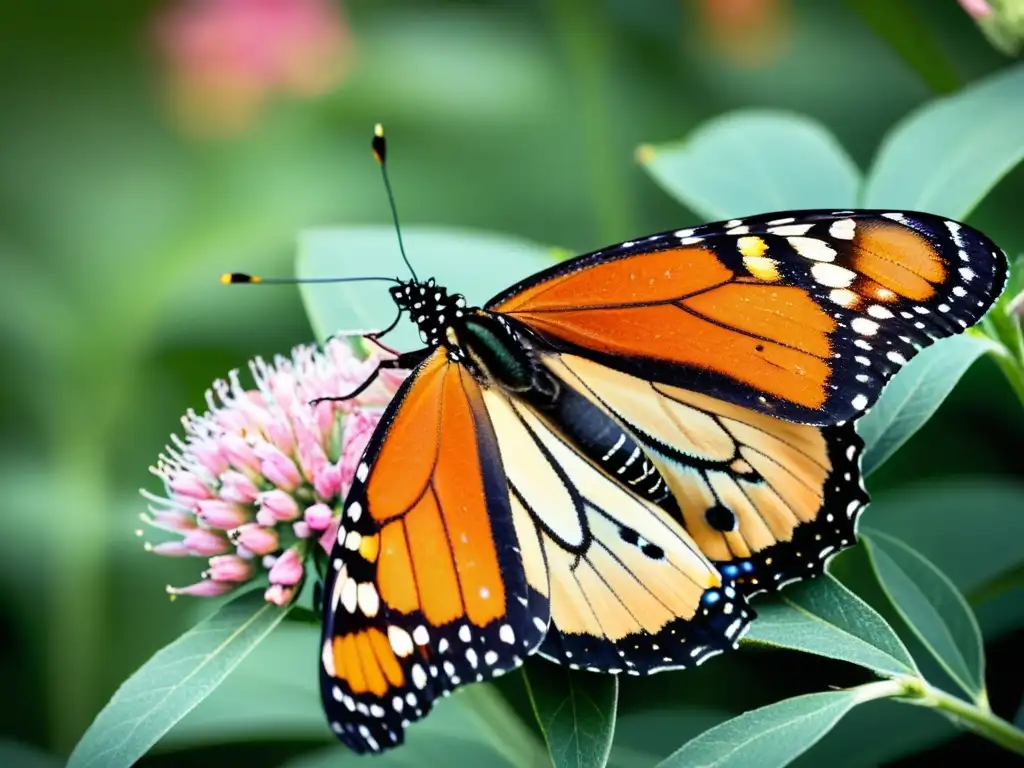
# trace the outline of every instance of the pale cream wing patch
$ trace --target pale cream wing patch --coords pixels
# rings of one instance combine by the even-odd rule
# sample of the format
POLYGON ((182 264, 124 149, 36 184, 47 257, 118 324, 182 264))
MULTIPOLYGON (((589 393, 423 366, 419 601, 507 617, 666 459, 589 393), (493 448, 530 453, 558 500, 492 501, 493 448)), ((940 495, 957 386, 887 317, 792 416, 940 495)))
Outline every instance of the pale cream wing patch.
POLYGON ((690 665, 733 645, 748 620, 748 610, 678 522, 650 500, 642 498, 580 454, 556 427, 522 401, 490 388, 483 397, 496 434, 509 483, 515 526, 529 585, 550 598, 551 628, 540 652, 570 664, 609 672, 628 671, 644 672, 690 665))
POLYGON ((544 361, 559 379, 594 403, 640 444, 669 487, 684 527, 704 554, 719 565, 726 576, 740 578, 748 595, 820 572, 824 559, 855 542, 855 518, 868 499, 860 481, 859 460, 862 444, 851 424, 823 427, 788 422, 685 389, 649 382, 574 355, 549 355, 544 361))

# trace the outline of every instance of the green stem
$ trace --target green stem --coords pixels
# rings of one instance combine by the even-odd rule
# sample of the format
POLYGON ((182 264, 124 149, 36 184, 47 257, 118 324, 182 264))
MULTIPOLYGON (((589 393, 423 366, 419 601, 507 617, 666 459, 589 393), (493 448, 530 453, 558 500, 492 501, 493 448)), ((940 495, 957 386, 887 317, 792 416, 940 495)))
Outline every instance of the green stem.
POLYGON ((1019 755, 1024 755, 1024 732, 980 705, 968 702, 934 687, 920 679, 909 678, 900 681, 904 688, 905 696, 895 699, 906 703, 934 708, 946 715, 962 727, 1019 755))
POLYGON ((631 219, 626 183, 610 128, 614 122, 607 94, 609 41, 600 7, 585 0, 555 0, 551 5, 556 30, 565 48, 573 87, 579 103, 579 130, 590 175, 590 183, 601 239, 609 242, 629 236, 631 219))
POLYGON ((981 325, 986 335, 998 345, 990 353, 1024 407, 1024 334, 1018 324, 1018 320, 1016 315, 998 305, 984 318, 981 325))
POLYGON ((110 507, 105 456, 91 434, 66 434, 55 458, 55 468, 65 500, 63 505, 67 512, 59 517, 51 532, 53 587, 50 591, 47 612, 50 617, 47 645, 50 725, 52 746, 60 753, 68 753, 94 714, 99 703, 100 660, 104 659, 105 621, 105 524, 110 507))

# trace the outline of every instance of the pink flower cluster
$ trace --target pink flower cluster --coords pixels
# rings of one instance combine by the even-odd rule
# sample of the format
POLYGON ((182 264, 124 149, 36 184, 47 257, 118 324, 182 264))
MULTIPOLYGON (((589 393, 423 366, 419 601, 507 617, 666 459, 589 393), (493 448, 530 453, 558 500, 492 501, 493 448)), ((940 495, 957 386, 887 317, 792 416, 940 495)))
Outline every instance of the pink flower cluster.
POLYGON ((327 92, 340 81, 350 56, 351 42, 347 21, 337 0, 174 0, 155 22, 156 46, 164 59, 173 99, 182 116, 197 129, 229 133, 248 124, 262 104, 275 95, 309 96, 327 92))
POLYGON ((365 446, 405 374, 384 370, 375 383, 353 400, 309 405, 316 398, 342 395, 355 389, 373 372, 382 356, 375 351, 362 360, 347 340, 334 339, 321 352, 313 347, 297 347, 289 358, 277 357, 271 365, 258 358, 249 365, 256 388, 245 389, 236 370, 224 381, 217 381, 207 395, 208 412, 200 415, 190 410, 183 419, 185 438, 175 437, 151 470, 165 482, 165 497, 142 492, 152 503, 143 520, 151 526, 178 535, 174 539, 146 546, 158 555, 207 557, 209 565, 198 583, 182 588, 167 587, 169 593, 212 597, 225 594, 267 569, 270 583, 265 599, 281 606, 291 601, 300 585, 315 541, 329 552, 337 529, 337 517, 365 446))

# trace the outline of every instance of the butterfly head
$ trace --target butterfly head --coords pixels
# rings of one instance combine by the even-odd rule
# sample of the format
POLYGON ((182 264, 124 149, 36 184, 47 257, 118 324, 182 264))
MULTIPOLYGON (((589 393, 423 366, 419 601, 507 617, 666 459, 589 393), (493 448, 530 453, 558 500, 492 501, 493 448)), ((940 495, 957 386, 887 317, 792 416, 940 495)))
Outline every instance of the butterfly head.
POLYGON ((465 298, 459 294, 450 294, 445 287, 436 284, 433 278, 423 281, 404 281, 390 289, 390 294, 400 310, 407 311, 411 320, 417 325, 421 341, 431 347, 436 347, 445 343, 448 338, 447 329, 460 322, 467 312, 465 298))

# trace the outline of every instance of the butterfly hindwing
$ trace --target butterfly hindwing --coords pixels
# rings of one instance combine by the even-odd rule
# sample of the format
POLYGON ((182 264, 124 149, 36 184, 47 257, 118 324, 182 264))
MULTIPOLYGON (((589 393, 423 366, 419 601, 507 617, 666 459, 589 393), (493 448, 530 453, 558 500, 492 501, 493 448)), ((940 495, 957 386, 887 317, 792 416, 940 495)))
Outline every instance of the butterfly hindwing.
POLYGON ((979 320, 1001 290, 1006 274, 1006 259, 990 239, 972 228, 928 213, 863 211, 804 211, 770 214, 655 235, 566 261, 523 281, 491 300, 486 308, 513 319, 558 348, 648 380, 669 384, 779 417, 811 424, 836 424, 855 418, 876 401, 886 381, 926 344, 960 332, 979 320))
POLYGON ((492 388, 484 392, 484 400, 493 423, 507 473, 513 513, 529 584, 550 598, 551 626, 539 652, 548 658, 591 671, 645 673, 694 665, 736 644, 752 617, 751 609, 699 550, 680 524, 653 502, 643 498, 589 460, 561 426, 563 418, 574 418, 573 436, 608 448, 626 437, 612 421, 569 388, 543 407, 492 388))
POLYGON ((427 714, 434 700, 462 684, 493 677, 518 666, 542 639, 548 623, 547 599, 528 587, 515 536, 506 481, 494 433, 477 383, 463 367, 451 364, 440 350, 427 359, 405 382, 385 414, 366 451, 345 504, 325 586, 321 679, 322 700, 333 731, 356 752, 378 751, 402 742, 406 725, 427 714))
MULTIPOLYGON (((635 488, 673 512, 703 553, 748 596, 822 573, 827 558, 856 542, 856 520, 869 499, 862 486, 859 464, 863 444, 851 423, 822 427, 789 422, 688 390, 639 379, 578 356, 553 354, 545 357, 549 369, 567 386, 580 393, 622 427, 672 493, 670 505, 645 482, 635 488)), ((629 453, 620 449, 603 457, 611 469, 629 460, 629 453)))

